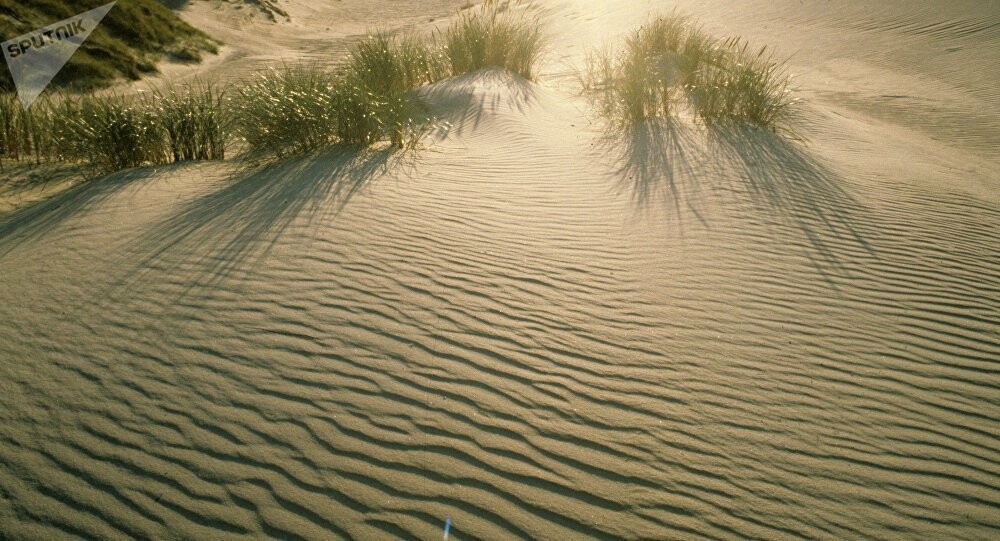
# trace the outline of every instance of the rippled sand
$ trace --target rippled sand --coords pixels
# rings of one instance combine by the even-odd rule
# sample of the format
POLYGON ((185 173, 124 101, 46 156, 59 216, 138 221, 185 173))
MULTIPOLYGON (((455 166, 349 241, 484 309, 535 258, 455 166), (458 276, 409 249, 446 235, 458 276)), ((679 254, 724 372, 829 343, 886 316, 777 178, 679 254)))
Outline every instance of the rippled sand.
POLYGON ((995 539, 1000 533, 1000 204, 998 56, 1000 31, 997 3, 744 2, 739 9, 721 1, 678 3, 716 34, 741 33, 790 55, 802 89, 805 144, 755 132, 708 132, 686 118, 616 135, 605 134, 575 91, 569 66, 588 47, 614 37, 673 4, 560 2, 544 4, 555 38, 539 83, 488 70, 423 90, 436 115, 451 124, 417 153, 350 155, 334 151, 239 175, 220 163, 137 170, 79 187, 5 219, 0 238, 0 539, 127 538, 438 539, 450 515, 452 539, 748 539, 995 539))

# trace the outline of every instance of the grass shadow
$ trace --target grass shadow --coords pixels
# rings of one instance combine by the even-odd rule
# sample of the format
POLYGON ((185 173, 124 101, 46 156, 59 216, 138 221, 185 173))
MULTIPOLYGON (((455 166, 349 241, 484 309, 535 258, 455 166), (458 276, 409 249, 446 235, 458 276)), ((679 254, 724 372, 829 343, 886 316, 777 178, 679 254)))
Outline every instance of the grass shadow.
POLYGON ((78 164, 54 163, 9 163, 0 165, 0 227, 27 209, 57 195, 77 186, 88 179, 84 167, 78 164))
POLYGON ((466 130, 476 131, 484 120, 502 110, 508 110, 523 114, 528 114, 530 106, 538 100, 537 90, 532 82, 520 76, 499 68, 488 68, 458 76, 418 89, 418 96, 423 102, 436 123, 442 128, 456 135, 463 135, 466 130))
POLYGON ((267 255, 283 232, 295 221, 304 220, 307 226, 338 215, 356 193, 373 179, 401 164, 409 163, 408 154, 391 148, 359 151, 353 148, 337 147, 272 164, 260 169, 239 169, 226 186, 219 190, 195 199, 135 240, 136 252, 148 254, 140 260, 123 262, 131 271, 103 297, 109 299, 139 283, 153 269, 189 267, 194 269, 185 290, 214 283, 253 266, 252 258, 259 260, 267 255))
POLYGON ((867 213, 867 208, 844 188, 844 178, 809 151, 800 137, 764 129, 730 123, 702 125, 691 124, 674 117, 648 119, 633 125, 610 127, 599 140, 600 149, 615 163, 616 190, 629 192, 636 213, 666 207, 676 219, 677 226, 683 228, 682 216, 693 216, 707 229, 710 225, 698 203, 711 191, 728 192, 745 192, 756 209, 802 235, 806 242, 806 255, 828 283, 832 283, 830 273, 847 273, 843 258, 847 252, 875 256, 875 249, 857 225, 859 217, 867 213), (739 184, 725 187, 726 181, 739 184))
POLYGON ((839 256, 845 249, 859 248, 870 256, 876 255, 873 247, 856 226, 857 217, 867 213, 865 206, 843 187, 844 179, 836 172, 807 150, 800 140, 755 127, 733 125, 715 126, 706 127, 710 151, 730 177, 735 176, 744 184, 754 204, 761 209, 802 233, 812 248, 807 254, 815 266, 829 282, 828 269, 847 271, 839 256))
MULTIPOLYGON (((20 245, 38 238, 57 229, 60 224, 111 197, 133 182, 150 178, 162 170, 164 166, 148 166, 96 177, 81 176, 81 181, 62 192, 21 209, 13 211, 10 215, 0 220, 0 258, 20 245)), ((43 177, 39 182, 56 182, 54 178, 43 177)), ((71 173, 82 175, 81 170, 75 169, 71 173)), ((179 164, 168 168, 184 166, 179 164)))
POLYGON ((704 158, 696 129, 674 117, 664 118, 653 118, 634 124, 609 128, 599 140, 599 146, 619 164, 614 170, 617 191, 627 191, 636 210, 643 211, 662 205, 673 209, 679 214, 685 207, 695 215, 704 226, 708 225, 692 201, 698 194, 700 176, 694 173, 697 166, 704 158))

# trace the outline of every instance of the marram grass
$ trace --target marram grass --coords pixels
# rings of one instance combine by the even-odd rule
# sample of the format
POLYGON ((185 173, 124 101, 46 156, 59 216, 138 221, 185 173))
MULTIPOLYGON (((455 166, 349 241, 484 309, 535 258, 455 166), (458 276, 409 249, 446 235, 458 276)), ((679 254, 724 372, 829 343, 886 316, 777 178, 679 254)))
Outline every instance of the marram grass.
POLYGON ((333 102, 333 80, 330 74, 317 66, 283 66, 264 70, 241 82, 227 103, 234 125, 234 130, 248 155, 256 157, 269 155, 279 157, 290 154, 307 152, 331 143, 334 135, 332 127, 335 120, 333 102))
POLYGON ((169 153, 173 161, 196 160, 211 160, 224 159, 228 126, 227 120, 223 105, 224 92, 213 85, 197 81, 182 85, 169 85, 152 91, 150 106, 164 132, 169 153))
POLYGON ((617 126, 628 126, 654 117, 668 117, 688 104, 699 118, 708 123, 745 123, 776 130, 785 128, 795 101, 791 93, 790 78, 784 65, 765 47, 755 49, 739 38, 717 40, 688 18, 673 14, 655 20, 629 34, 620 50, 610 47, 593 52, 588 57, 582 84, 601 114, 617 126))
POLYGON ((539 20, 520 9, 519 3, 489 0, 478 7, 466 11, 448 28, 443 37, 446 53, 451 65, 452 75, 458 75, 489 67, 500 67, 529 79, 534 78, 534 71, 543 49, 545 38, 539 20))
POLYGON ((398 147, 408 146, 411 120, 421 105, 411 91, 418 86, 448 77, 441 60, 434 48, 411 37, 396 40, 382 33, 375 33, 359 43, 352 49, 349 61, 340 73, 335 86, 335 106, 337 122, 337 136, 343 144, 367 146, 386 139, 398 147))
POLYGON ((153 164, 169 163, 169 154, 163 127, 155 112, 145 100, 123 95, 91 95, 76 99, 66 98, 57 105, 59 113, 55 115, 61 122, 58 130, 54 132, 64 157, 89 164, 104 172, 110 172, 153 164))
POLYGON ((386 141, 397 147, 413 146, 420 129, 422 107, 412 92, 415 87, 449 76, 442 58, 433 47, 411 38, 395 39, 381 33, 375 33, 354 46, 345 65, 333 71, 314 66, 293 65, 265 70, 245 80, 227 102, 234 124, 234 129, 248 156, 255 158, 280 157, 304 153, 335 144, 364 147, 386 141))
POLYGON ((6 92, 0 94, 0 165, 5 160, 20 160, 31 153, 32 141, 30 135, 26 130, 24 114, 20 104, 15 94, 6 92))
POLYGON ((229 149, 239 151, 252 162, 310 152, 333 144, 363 147, 384 143, 412 149, 433 124, 414 90, 420 86, 487 67, 500 67, 531 79, 545 42, 539 21, 520 1, 490 1, 462 12, 454 23, 441 32, 425 37, 395 37, 378 31, 354 45, 344 65, 334 69, 303 65, 274 67, 257 72, 228 89, 201 82, 165 86, 139 95, 71 94, 44 95, 25 112, 13 93, 0 93, 0 161, 54 161, 89 164, 98 171, 107 172, 174 161, 224 159, 229 149))
POLYGON ((53 158, 54 144, 51 134, 54 120, 50 114, 51 100, 47 97, 37 100, 36 106, 25 111, 14 93, 0 93, 0 165, 5 161, 20 161, 25 160, 37 163, 53 158))
POLYGON ((697 83, 692 90, 696 113, 707 122, 721 122, 744 121, 755 125, 772 128, 780 128, 787 120, 794 102, 790 87, 790 80, 783 63, 775 59, 774 54, 765 47, 751 48, 748 43, 737 38, 733 38, 723 43, 721 61, 707 65, 702 71, 697 83))
POLYGON ((222 150, 211 148, 222 139, 216 137, 214 141, 202 141, 190 148, 190 154, 180 150, 172 156, 172 143, 177 142, 168 135, 167 126, 173 122, 164 112, 172 106, 176 115, 183 116, 180 105, 166 100, 156 100, 133 95, 105 94, 73 95, 60 93, 41 97, 26 111, 12 94, 0 94, 0 160, 78 163, 88 165, 99 172, 108 172, 183 159, 202 159, 222 150))
POLYGON ((340 144, 362 147, 385 142, 397 147, 413 147, 430 125, 425 109, 412 90, 420 86, 486 67, 500 67, 529 78, 533 76, 543 45, 543 35, 538 21, 511 3, 491 1, 464 13, 441 34, 424 39, 412 36, 394 37, 382 32, 374 32, 352 48, 346 64, 333 72, 314 67, 291 66, 265 71, 243 82, 228 102, 236 133, 249 155, 278 157, 311 151, 327 145, 340 144))

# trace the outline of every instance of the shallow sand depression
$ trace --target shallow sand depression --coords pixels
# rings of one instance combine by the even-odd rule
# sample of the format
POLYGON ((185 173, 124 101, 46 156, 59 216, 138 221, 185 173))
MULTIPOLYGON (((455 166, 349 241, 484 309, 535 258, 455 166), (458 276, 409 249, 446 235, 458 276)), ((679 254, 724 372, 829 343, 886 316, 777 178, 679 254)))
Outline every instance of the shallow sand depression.
MULTIPOLYGON (((1000 11, 996 2, 700 2, 676 2, 715 35, 739 34, 788 56, 800 89, 803 142, 751 130, 707 130, 686 116, 611 135, 576 89, 572 68, 588 48, 615 40, 673 2, 540 2, 552 39, 536 83, 490 69, 420 89, 441 125, 418 151, 324 152, 241 173, 222 162, 129 170, 78 187, 3 219, 0 239, 0 538, 319 539, 438 539, 449 516, 451 539, 993 539, 1000 535, 1000 185, 1000 94, 995 88, 1000 62, 1000 11)), ((399 25, 416 24, 417 15, 398 7, 399 25)), ((270 59, 243 51, 246 66, 270 59)), ((213 13, 196 3, 197 18, 213 13)))

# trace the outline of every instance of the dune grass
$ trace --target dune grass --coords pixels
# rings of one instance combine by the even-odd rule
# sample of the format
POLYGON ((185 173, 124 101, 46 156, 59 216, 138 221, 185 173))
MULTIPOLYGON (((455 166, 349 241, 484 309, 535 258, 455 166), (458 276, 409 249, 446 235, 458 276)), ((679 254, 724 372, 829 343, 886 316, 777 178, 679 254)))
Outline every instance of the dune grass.
POLYGON ((417 86, 446 77, 447 73, 432 47, 410 38, 395 39, 381 33, 376 33, 354 46, 345 65, 333 71, 314 66, 290 65, 264 71, 240 83, 238 91, 228 102, 235 128, 249 159, 281 158, 288 155, 306 153, 325 146, 340 144, 363 147, 386 141, 397 147, 412 146, 419 122, 421 106, 411 91, 417 86))
POLYGON ((53 118, 59 117, 61 125, 54 133, 63 156, 72 161, 83 161, 103 172, 112 172, 152 164, 163 164, 171 160, 162 123, 146 100, 115 94, 77 98, 65 98, 52 108, 53 118))
POLYGON ((374 32, 352 48, 345 64, 333 71, 311 66, 287 66, 264 71, 241 82, 228 102, 235 131, 248 157, 264 159, 309 152, 328 145, 339 144, 361 147, 387 142, 396 147, 413 147, 428 129, 430 121, 425 108, 413 91, 419 86, 487 67, 500 67, 528 78, 532 77, 544 43, 540 22, 519 7, 520 2, 490 0, 475 8, 464 10, 455 22, 443 32, 422 38, 414 36, 395 37, 383 32, 374 32))
POLYGON ((500 67, 530 78, 541 53, 543 37, 539 21, 518 8, 519 2, 489 0, 480 6, 463 11, 455 22, 444 31, 424 38, 413 36, 394 37, 384 32, 375 32, 354 45, 344 65, 332 71, 312 66, 287 66, 266 70, 243 81, 227 102, 236 134, 247 156, 256 159, 281 158, 288 155, 306 153, 328 145, 339 144, 363 147, 385 142, 397 147, 413 147, 428 128, 430 121, 425 108, 413 91, 419 86, 487 67, 500 67))
POLYGON ((448 78, 453 75, 447 54, 437 43, 433 36, 423 39, 415 35, 405 35, 394 41, 394 48, 407 88, 414 88, 426 84, 434 83, 448 78))
POLYGON ((223 101, 225 93, 210 83, 204 83, 197 80, 191 83, 183 85, 168 85, 162 88, 153 90, 149 104, 164 132, 169 153, 174 161, 197 160, 213 160, 224 159, 228 127, 223 101))
POLYGON ((692 93, 697 113, 706 122, 742 121, 773 129, 784 128, 795 102, 790 86, 790 80, 783 62, 779 61, 767 47, 753 48, 746 42, 738 38, 731 38, 722 44, 722 61, 708 64, 703 70, 692 93))
POLYGON ((530 79, 545 42, 538 19, 530 15, 519 2, 491 0, 459 14, 457 20, 442 32, 424 37, 391 35, 377 31, 354 45, 344 64, 334 69, 308 65, 286 65, 262 70, 242 80, 229 89, 198 81, 183 85, 169 85, 143 94, 128 96, 114 94, 44 95, 26 112, 12 93, 0 93, 0 165, 6 161, 56 161, 88 164, 101 173, 171 161, 224 159, 230 147, 252 163, 310 152, 334 144, 364 147, 384 143, 401 148, 412 148, 434 124, 414 90, 420 86, 486 67, 501 67, 530 79))
POLYGON ((342 70, 337 80, 335 105, 337 118, 337 135, 341 143, 366 147, 381 140, 389 140, 392 145, 399 147, 407 145, 407 133, 414 112, 419 109, 419 102, 411 92, 415 87, 447 77, 442 65, 431 46, 412 38, 394 39, 382 33, 376 33, 354 47, 347 65, 342 70))
POLYGON ((478 7, 467 10, 448 28, 443 37, 445 49, 454 76, 489 67, 500 67, 529 79, 534 78, 534 69, 543 49, 545 37, 538 19, 517 8, 519 3, 489 0, 478 7))
POLYGON ((60 93, 43 95, 26 112, 13 94, 0 94, 0 160, 18 161, 78 163, 88 165, 98 172, 110 172, 151 164, 159 164, 187 159, 210 159, 222 157, 224 139, 220 133, 221 125, 213 125, 209 120, 220 112, 218 100, 208 102, 205 91, 171 89, 157 93, 156 98, 113 94, 90 94, 79 96, 60 93))
POLYGON ((687 104, 698 118, 707 123, 746 123, 778 131, 785 129, 794 101, 790 87, 790 78, 784 65, 766 46, 756 50, 740 38, 719 40, 709 35, 691 19, 674 13, 657 19, 629 34, 620 50, 610 47, 590 53, 582 80, 584 89, 593 99, 599 111, 616 126, 628 126, 654 117, 669 117, 687 104))
POLYGON ((36 164, 55 158, 57 153, 56 142, 53 136, 53 126, 57 120, 50 113, 52 100, 47 96, 37 101, 37 105, 27 111, 23 110, 15 94, 11 93, 0 93, 0 165, 5 161, 30 161, 36 164))
POLYGON ((332 79, 330 74, 317 66, 288 65, 278 68, 269 68, 239 83, 237 90, 226 103, 234 124, 234 132, 250 157, 274 156, 279 158, 289 154, 307 152, 332 142, 334 117, 332 79))
POLYGON ((4 160, 17 161, 31 154, 33 142, 29 132, 26 128, 25 115, 15 93, 0 93, 0 165, 4 160))
POLYGON ((584 86, 596 100, 602 114, 619 125, 630 125, 648 118, 669 116, 675 112, 678 95, 695 83, 702 67, 718 57, 715 41, 685 17, 673 14, 655 20, 630 34, 619 51, 610 46, 588 55, 584 86))

